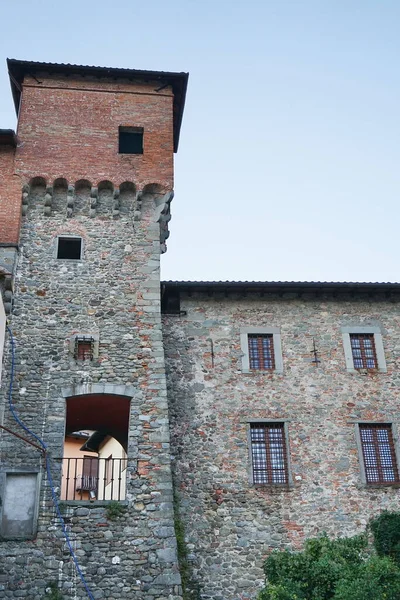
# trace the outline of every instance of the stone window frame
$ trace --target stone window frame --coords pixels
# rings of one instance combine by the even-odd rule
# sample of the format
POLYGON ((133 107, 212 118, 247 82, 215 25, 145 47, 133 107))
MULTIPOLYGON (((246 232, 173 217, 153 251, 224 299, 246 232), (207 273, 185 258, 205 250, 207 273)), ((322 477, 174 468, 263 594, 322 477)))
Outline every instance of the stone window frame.
POLYGON ((354 366, 353 354, 351 346, 350 334, 373 334, 374 338, 375 349, 377 360, 377 369, 374 369, 374 372, 378 371, 379 372, 386 373, 387 369, 384 350, 382 332, 381 327, 374 325, 362 325, 364 326, 356 325, 350 325, 341 327, 346 366, 346 370, 351 373, 368 372, 368 369, 356 369, 354 366))
POLYGON ((36 539, 38 527, 41 482, 41 469, 38 467, 26 467, 28 468, 20 467, 16 468, 12 467, 5 467, 0 469, 0 540, 14 540, 19 541, 36 539), (14 536, 6 535, 3 530, 3 520, 4 500, 3 500, 6 488, 6 481, 7 475, 36 475, 36 481, 35 506, 34 511, 32 533, 28 535, 14 536))
POLYGON ((281 332, 279 327, 271 326, 267 326, 263 327, 240 327, 240 340, 242 355, 241 364, 242 362, 242 372, 246 374, 255 373, 268 374, 275 373, 279 374, 283 373, 283 360, 282 353, 281 332), (274 358, 275 366, 273 370, 261 370, 250 369, 249 349, 248 338, 249 334, 257 335, 257 334, 261 335, 265 334, 270 335, 272 334, 273 338, 274 358))
MULTIPOLYGON (((73 358, 74 357, 75 351, 75 346, 76 338, 93 338, 93 361, 99 357, 99 334, 94 333, 90 332, 85 332, 79 331, 70 336, 69 341, 69 351, 73 358)), ((74 359, 75 361, 80 363, 83 362, 91 362, 89 361, 82 361, 78 359, 74 359)))
POLYGON ((82 261, 84 258, 84 239, 82 236, 73 234, 60 234, 56 236, 56 240, 54 253, 54 257, 59 261, 63 261, 76 263, 82 261), (60 237, 62 239, 81 239, 81 251, 79 259, 58 258, 58 249, 60 237))
POLYGON ((355 435, 358 455, 358 459, 360 467, 360 477, 362 485, 367 488, 387 488, 400 487, 400 481, 392 483, 389 482, 385 483, 373 483, 367 482, 364 460, 364 456, 363 451, 360 432, 360 425, 390 425, 391 427, 396 461, 396 465, 398 477, 400 477, 400 449, 399 430, 397 424, 390 420, 378 421, 365 420, 363 421, 353 421, 355 429, 355 435))
POLYGON ((266 419, 260 418, 258 419, 250 419, 246 420, 248 449, 248 480, 250 486, 263 489, 286 490, 293 487, 294 484, 292 470, 290 456, 289 433, 289 425, 291 421, 290 419, 266 419), (283 424, 284 437, 286 448, 286 454, 287 476, 288 480, 286 484, 272 483, 262 484, 254 483, 253 470, 252 444, 251 437, 251 424, 266 424, 283 424))

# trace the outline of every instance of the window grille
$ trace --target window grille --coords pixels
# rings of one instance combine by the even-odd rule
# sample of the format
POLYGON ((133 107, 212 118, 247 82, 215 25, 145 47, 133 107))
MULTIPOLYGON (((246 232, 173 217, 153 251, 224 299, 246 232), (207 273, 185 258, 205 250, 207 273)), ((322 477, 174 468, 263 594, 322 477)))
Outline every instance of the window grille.
POLYGON ((288 466, 287 453, 284 423, 251 423, 250 428, 253 480, 253 484, 288 484, 288 466))
POLYGON ((91 337, 86 337, 76 337, 75 340, 74 359, 84 361, 89 360, 93 360, 94 346, 94 339, 91 337))
POLYGON ((392 432, 392 428, 390 424, 360 424, 359 427, 366 479, 367 484, 381 484, 385 485, 399 483, 399 478, 394 444, 392 432))
POLYGON ((273 335, 271 334, 248 334, 249 356, 249 365, 251 370, 275 370, 275 365, 274 352, 273 335))
POLYGON ((374 334, 350 334, 350 338, 354 367, 356 369, 376 369, 378 366, 375 345, 374 334))

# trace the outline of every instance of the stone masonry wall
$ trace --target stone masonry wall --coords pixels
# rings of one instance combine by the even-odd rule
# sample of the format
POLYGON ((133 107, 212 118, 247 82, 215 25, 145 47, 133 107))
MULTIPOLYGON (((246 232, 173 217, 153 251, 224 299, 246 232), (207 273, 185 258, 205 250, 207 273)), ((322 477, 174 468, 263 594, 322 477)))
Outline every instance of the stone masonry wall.
MULTIPOLYGON (((128 439, 127 497, 122 514, 113 522, 107 517, 107 506, 100 503, 65 504, 62 508, 75 550, 94 598, 112 600, 120 598, 154 600, 178 599, 181 593, 174 532, 169 439, 169 426, 159 300, 160 206, 157 194, 145 193, 138 199, 133 189, 127 186, 123 210, 115 210, 114 191, 104 188, 102 210, 90 215, 91 198, 64 187, 52 191, 40 179, 25 192, 25 214, 23 220, 11 326, 16 344, 16 367, 13 402, 24 423, 46 441, 52 460, 52 471, 56 489, 60 487, 61 466, 57 458, 62 457, 67 395, 108 393, 129 396, 131 406, 128 439), (70 344, 71 336, 80 332, 99 335, 99 356, 91 362, 79 363, 74 360, 70 344), (58 235, 77 235, 83 238, 83 258, 78 261, 56 259, 56 244, 58 235), (73 208, 68 212, 69 191, 74 199, 73 208)), ((41 600, 49 583, 57 583, 64 598, 83 600, 87 596, 74 570, 55 512, 40 452, 4 431, 0 431, 0 469, 41 469, 42 479, 37 539, 30 541, 0 541, 0 597, 41 600)), ((7 394, 11 365, 11 357, 7 338, 2 385, 1 423, 24 435, 11 416, 7 404, 7 394)))
POLYGON ((271 549, 299 549, 307 537, 326 532, 330 535, 351 535, 363 530, 369 518, 384 509, 399 510, 399 491, 394 487, 373 488, 362 484, 355 432, 356 421, 400 423, 398 396, 400 356, 400 320, 398 303, 382 300, 355 298, 288 299, 275 297, 197 296, 181 298, 181 309, 186 315, 164 315, 163 327, 166 358, 174 464, 174 475, 194 583, 200 585, 202 599, 233 600, 253 598, 263 582, 262 562, 271 549), (249 420, 276 419, 288 422, 290 460, 293 483, 288 489, 255 487, 249 483, 250 462, 247 433, 249 420), (355 324, 381 325, 388 373, 347 373, 340 327, 355 324), (281 328, 283 352, 283 375, 264 372, 241 373, 240 331, 242 327, 273 326, 281 328), (318 351, 319 365, 312 363, 313 337, 318 351))

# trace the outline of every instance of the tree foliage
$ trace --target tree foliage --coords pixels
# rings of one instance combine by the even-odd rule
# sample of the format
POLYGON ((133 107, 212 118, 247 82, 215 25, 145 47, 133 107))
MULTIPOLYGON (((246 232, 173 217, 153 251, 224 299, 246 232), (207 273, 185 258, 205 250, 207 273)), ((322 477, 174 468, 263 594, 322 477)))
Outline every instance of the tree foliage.
POLYGON ((265 587, 258 596, 259 600, 400 600, 400 514, 385 512, 371 522, 371 530, 374 535, 374 548, 369 547, 367 534, 346 538, 331 539, 326 536, 307 540, 303 552, 273 551, 267 559, 264 566, 267 582, 265 587))

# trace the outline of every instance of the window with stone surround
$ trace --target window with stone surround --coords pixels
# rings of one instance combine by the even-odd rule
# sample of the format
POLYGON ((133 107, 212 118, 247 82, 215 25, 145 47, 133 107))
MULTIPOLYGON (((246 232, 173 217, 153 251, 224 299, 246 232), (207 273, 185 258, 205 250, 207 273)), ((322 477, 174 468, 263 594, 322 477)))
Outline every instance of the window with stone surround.
POLYGON ((358 436, 360 449, 363 479, 367 485, 388 485, 399 484, 399 477, 395 445, 393 436, 392 425, 387 423, 360 423, 358 426, 358 436))
POLYGON ((75 345, 74 358, 79 361, 89 361, 93 360, 94 350, 94 341, 93 337, 78 337, 78 335, 75 339, 75 345))
POLYGON ((381 329, 377 326, 347 326, 341 328, 345 356, 346 366, 348 372, 378 371, 383 372, 387 372, 381 329))
POLYGON ((282 358, 280 329, 276 327, 241 327, 240 332, 242 359, 242 373, 263 372, 274 372, 279 373, 283 372, 283 363, 282 358))
POLYGON ((251 482, 255 485, 276 485, 280 486, 289 484, 289 470, 287 428, 285 422, 273 422, 261 421, 261 422, 249 422, 249 433, 251 468, 251 482))

